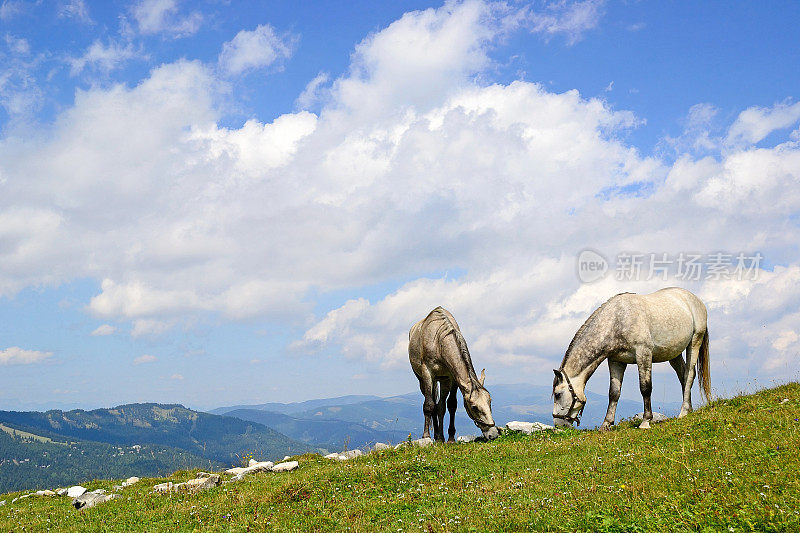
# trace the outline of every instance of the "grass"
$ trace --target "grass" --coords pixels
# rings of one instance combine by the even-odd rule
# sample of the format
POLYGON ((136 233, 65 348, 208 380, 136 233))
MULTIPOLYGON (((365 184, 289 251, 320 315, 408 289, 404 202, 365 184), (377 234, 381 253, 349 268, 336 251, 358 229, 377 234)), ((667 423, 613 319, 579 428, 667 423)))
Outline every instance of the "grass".
MULTIPOLYGON (((752 395, 717 401, 685 418, 657 424, 649 431, 638 430, 629 421, 606 433, 572 430, 524 435, 505 435, 492 442, 388 450, 345 462, 331 462, 314 455, 299 455, 300 469, 288 474, 259 474, 199 494, 163 496, 149 493, 153 485, 166 480, 185 481, 196 473, 183 470, 163 479, 147 479, 120 491, 121 498, 82 512, 73 510, 66 498, 32 497, 10 504, 19 493, 0 496, 9 502, 0 509, 0 531, 29 531, 424 531, 597 531, 601 532, 678 531, 799 531, 800 523, 800 384, 793 383, 752 395)), ((83 486, 111 489, 112 481, 94 481, 83 486)))

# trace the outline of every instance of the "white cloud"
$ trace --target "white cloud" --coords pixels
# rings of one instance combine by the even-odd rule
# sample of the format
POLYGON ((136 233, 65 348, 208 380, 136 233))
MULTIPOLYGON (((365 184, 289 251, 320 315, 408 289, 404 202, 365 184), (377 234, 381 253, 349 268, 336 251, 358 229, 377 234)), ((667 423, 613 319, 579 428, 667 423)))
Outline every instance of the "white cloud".
POLYGON ((175 380, 183 380, 184 378, 184 376, 182 374, 176 373, 172 375, 170 379, 175 380))
MULTIPOLYGON (((586 0, 580 1, 558 0, 559 1, 548 2, 541 11, 532 11, 529 15, 529 23, 533 32, 551 36, 562 34, 566 37, 568 43, 573 44, 581 40, 586 32, 596 27, 603 15, 604 0, 586 0)), ((641 28, 636 27, 630 31, 635 31, 641 28)))
POLYGON ((3 0, 0 6, 0 20, 8 20, 19 14, 24 12, 26 7, 25 3, 21 0, 3 0))
POLYGON ((17 347, 10 347, 0 351, 0 365, 19 365, 36 363, 52 357, 53 353, 32 350, 28 350, 17 347))
POLYGON ((292 54, 298 40, 297 36, 279 36, 269 24, 257 26, 255 30, 250 31, 242 30, 229 42, 225 43, 219 56, 219 64, 223 71, 230 75, 238 75, 248 71, 271 66, 289 58, 292 54))
POLYGON ((511 376, 557 363, 575 330, 594 307, 620 290, 650 291, 665 282, 580 284, 575 274, 575 254, 588 246, 610 255, 623 250, 675 254, 682 251, 762 252, 771 263, 765 284, 696 283, 693 287, 712 305, 712 358, 716 371, 776 372, 796 344, 785 334, 800 327, 791 281, 797 268, 798 225, 790 223, 800 210, 800 148, 791 138, 760 148, 725 143, 728 137, 754 139, 788 120, 782 107, 715 132, 713 106, 699 106, 690 113, 691 141, 676 147, 675 158, 646 157, 623 139, 643 119, 572 91, 556 94, 533 82, 486 85, 476 80, 491 67, 490 48, 509 31, 510 8, 473 1, 409 13, 356 46, 348 73, 331 81, 318 113, 292 112, 267 123, 252 119, 238 128, 219 126, 218 96, 224 84, 209 66, 183 60, 156 68, 136 87, 93 88, 77 94, 75 105, 58 116, 51 129, 32 139, 8 134, 0 142, 0 294, 11 295, 27 286, 56 285, 78 277, 104 280, 87 309, 102 320, 132 322, 132 336, 160 335, 172 327, 208 317, 237 320, 259 317, 305 329, 292 348, 303 351, 341 349, 345 356, 379 367, 404 367, 408 327, 437 304, 453 310, 476 358, 511 376), (312 314, 320 294, 356 295, 322 316, 312 314), (358 297, 363 286, 390 286, 398 288, 372 301, 358 297))
POLYGON ((140 356, 135 358, 133 362, 138 365, 140 364, 144 364, 153 362, 157 360, 155 356, 147 354, 144 354, 140 356))
POLYGON ((116 331, 115 327, 108 324, 103 324, 91 332, 91 336, 106 336, 114 334, 116 331))
POLYGON ((321 72, 307 84, 304 90, 298 97, 295 104, 301 109, 307 110, 308 109, 322 101, 323 87, 329 82, 329 74, 321 72))
POLYGON ((94 24, 89 14, 89 11, 84 0, 69 0, 63 3, 59 11, 59 17, 75 19, 80 22, 88 24, 94 24))
POLYGON ((123 46, 120 42, 110 41, 106 46, 98 40, 95 40, 81 57, 75 58, 70 58, 68 61, 70 65, 72 75, 76 75, 88 67, 92 67, 107 73, 122 66, 127 61, 141 55, 135 51, 132 44, 128 43, 123 46))
POLYGON ((793 104, 785 102, 777 104, 770 108, 752 107, 741 112, 731 127, 726 138, 726 143, 730 145, 742 145, 746 146, 758 143, 774 131, 788 128, 800 121, 800 102, 793 104))
POLYGON ((167 33, 175 37, 184 37, 196 33, 202 24, 203 18, 199 12, 193 12, 187 15, 180 15, 179 10, 179 0, 141 0, 131 8, 139 30, 143 34, 167 33))

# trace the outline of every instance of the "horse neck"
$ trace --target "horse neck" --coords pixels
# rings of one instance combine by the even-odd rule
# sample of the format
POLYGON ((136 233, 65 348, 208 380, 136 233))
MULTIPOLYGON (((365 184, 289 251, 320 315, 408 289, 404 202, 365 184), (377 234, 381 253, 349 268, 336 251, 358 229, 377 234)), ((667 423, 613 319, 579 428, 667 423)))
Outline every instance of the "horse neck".
POLYGON ((592 346, 597 343, 582 342, 575 345, 565 357, 561 370, 567 375, 576 391, 583 392, 586 383, 599 366, 607 357, 605 351, 598 346, 592 346))

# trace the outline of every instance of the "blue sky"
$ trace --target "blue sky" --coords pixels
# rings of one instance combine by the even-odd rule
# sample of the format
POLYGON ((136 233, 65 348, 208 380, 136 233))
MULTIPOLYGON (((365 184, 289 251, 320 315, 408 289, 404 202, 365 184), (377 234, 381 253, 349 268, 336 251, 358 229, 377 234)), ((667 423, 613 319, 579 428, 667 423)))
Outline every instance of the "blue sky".
MULTIPOLYGON (((286 401, 354 393, 390 395, 417 388, 403 351, 408 328, 437 304, 448 306, 460 322, 478 368, 487 367, 487 382, 547 384, 575 330, 598 304, 621 290, 643 292, 678 283, 697 292, 710 307, 712 339, 712 383, 721 394, 797 377, 800 263, 796 250, 800 193, 799 7, 795 2, 449 2, 181 2, 176 0, 4 2, 0 13, 0 408, 95 407, 134 401, 171 401, 202 408, 245 402, 286 401), (576 255, 587 246, 613 259, 619 252, 764 254, 757 279, 648 280, 581 283, 575 274, 576 255)), ((676 381, 669 368, 657 371, 655 390, 676 400, 676 381)), ((588 388, 604 391, 608 380, 602 368, 588 388)), ((635 373, 630 371, 623 395, 636 399, 635 373)))

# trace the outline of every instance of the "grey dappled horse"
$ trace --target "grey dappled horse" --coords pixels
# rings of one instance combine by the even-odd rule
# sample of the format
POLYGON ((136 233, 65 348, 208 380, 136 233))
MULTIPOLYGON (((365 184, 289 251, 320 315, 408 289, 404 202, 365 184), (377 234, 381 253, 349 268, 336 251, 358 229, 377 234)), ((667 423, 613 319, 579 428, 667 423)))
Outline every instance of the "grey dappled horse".
POLYGON ((424 318, 412 326, 409 333, 409 359, 414 373, 418 379, 424 399, 423 410, 425 421, 423 437, 430 437, 430 423, 433 419, 434 440, 444 441, 443 423, 446 404, 450 414, 450 425, 448 431, 448 441, 453 441, 455 436, 454 416, 457 405, 457 390, 461 390, 464 400, 464 405, 466 412, 487 439, 497 438, 499 432, 495 425, 491 411, 491 396, 484 387, 485 371, 477 378, 466 343, 454 318, 447 310, 437 307, 424 318))
POLYGON ((679 418, 692 411, 691 388, 697 372, 700 382, 700 391, 710 399, 709 338, 707 328, 707 310, 702 301, 689 291, 674 286, 646 295, 623 293, 611 298, 592 313, 575 335, 566 352, 559 369, 554 370, 553 394, 554 398, 553 418, 556 425, 568 425, 575 421, 579 422, 586 400, 584 390, 586 382, 604 360, 608 360, 610 375, 609 406, 601 429, 607 429, 614 424, 616 408, 626 365, 637 364, 640 388, 644 403, 644 415, 640 428, 648 429, 652 418, 651 400, 652 382, 651 375, 652 363, 669 361, 679 378, 683 391, 683 399, 679 418), (686 350, 686 361, 681 355, 686 350))

